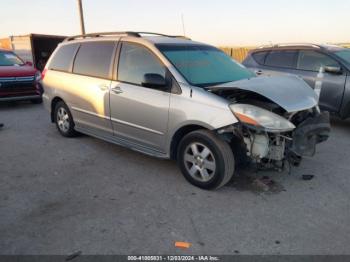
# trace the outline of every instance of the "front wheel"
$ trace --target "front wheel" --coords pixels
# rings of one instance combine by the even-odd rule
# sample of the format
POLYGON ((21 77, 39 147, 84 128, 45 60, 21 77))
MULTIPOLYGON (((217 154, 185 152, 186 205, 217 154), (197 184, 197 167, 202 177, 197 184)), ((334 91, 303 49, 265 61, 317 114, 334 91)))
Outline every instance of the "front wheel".
POLYGON ((233 176, 235 163, 232 150, 228 143, 221 139, 212 132, 208 130, 197 130, 186 135, 181 141, 179 146, 177 158, 179 166, 185 178, 192 184, 203 189, 216 189, 221 187, 227 183, 233 176))
POLYGON ((61 101, 56 104, 54 113, 54 117, 57 129, 61 134, 62 135, 66 137, 73 137, 77 135, 77 133, 74 128, 74 123, 73 118, 67 105, 62 101, 61 101))

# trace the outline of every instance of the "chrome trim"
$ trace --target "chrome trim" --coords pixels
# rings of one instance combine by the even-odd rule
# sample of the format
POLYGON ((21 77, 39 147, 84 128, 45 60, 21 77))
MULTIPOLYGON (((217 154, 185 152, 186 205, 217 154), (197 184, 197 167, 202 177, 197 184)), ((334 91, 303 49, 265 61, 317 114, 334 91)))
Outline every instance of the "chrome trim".
POLYGON ((23 82, 34 81, 35 77, 36 76, 28 76, 26 77, 0 77, 0 82, 23 82))
POLYGON ((89 111, 85 110, 72 106, 71 109, 72 107, 72 111, 73 110, 83 113, 91 115, 102 118, 109 120, 110 120, 110 117, 109 117, 102 115, 89 111))
POLYGON ((160 135, 164 135, 164 133, 151 129, 141 126, 134 124, 128 122, 113 118, 111 118, 112 121, 118 123, 123 124, 139 129, 147 131, 153 133, 160 135))

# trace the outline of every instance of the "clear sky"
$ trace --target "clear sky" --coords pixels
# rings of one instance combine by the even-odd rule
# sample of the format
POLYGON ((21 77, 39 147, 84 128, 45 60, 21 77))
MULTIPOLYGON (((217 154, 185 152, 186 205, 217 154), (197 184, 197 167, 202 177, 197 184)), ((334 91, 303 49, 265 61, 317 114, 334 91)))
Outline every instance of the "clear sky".
MULTIPOLYGON (((283 42, 306 42, 325 43, 350 42, 350 0, 221 0, 82 0, 84 9, 86 32, 105 31, 150 31, 171 34, 183 34, 181 13, 184 17, 186 35, 196 40, 217 45, 254 45, 283 42)), ((76 0, 0 0, 1 19, 0 24, 0 37, 23 34, 34 33, 69 35, 80 33, 79 23, 76 0)))

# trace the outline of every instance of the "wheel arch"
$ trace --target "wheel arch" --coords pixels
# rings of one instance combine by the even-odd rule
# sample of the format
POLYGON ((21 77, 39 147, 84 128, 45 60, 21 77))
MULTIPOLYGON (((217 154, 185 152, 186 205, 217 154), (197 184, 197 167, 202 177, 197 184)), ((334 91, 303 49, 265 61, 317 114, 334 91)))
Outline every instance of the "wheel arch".
POLYGON ((50 112, 51 122, 53 123, 55 122, 54 117, 54 113, 56 105, 56 104, 61 101, 65 102, 64 101, 61 97, 57 96, 53 98, 51 102, 50 112))
POLYGON ((178 147, 181 140, 184 136, 193 131, 201 129, 210 130, 209 128, 203 125, 197 124, 187 124, 177 129, 173 136, 171 137, 170 150, 170 158, 176 160, 178 147))

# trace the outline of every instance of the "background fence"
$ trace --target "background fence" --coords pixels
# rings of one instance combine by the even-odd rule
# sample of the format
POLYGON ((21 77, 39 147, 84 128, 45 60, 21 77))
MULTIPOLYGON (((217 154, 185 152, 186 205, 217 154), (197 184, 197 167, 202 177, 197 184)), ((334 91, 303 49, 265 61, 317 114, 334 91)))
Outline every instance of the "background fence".
POLYGON ((254 47, 219 47, 220 49, 230 56, 236 60, 236 61, 241 62, 245 59, 247 55, 250 50, 254 49, 254 47))

